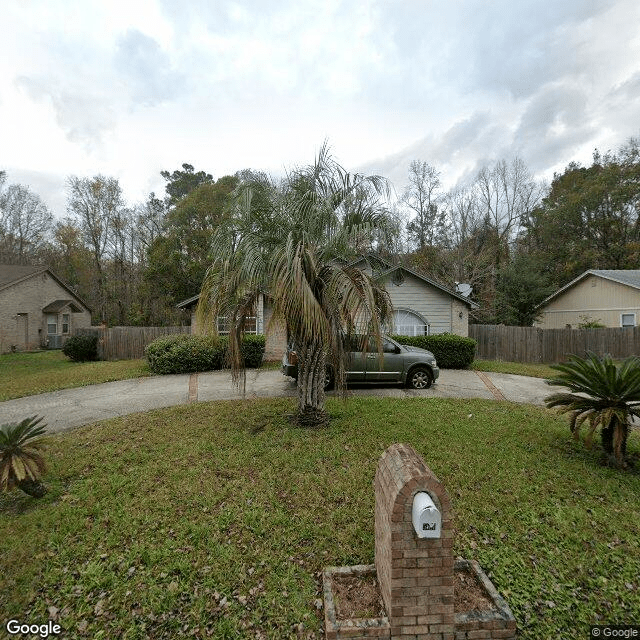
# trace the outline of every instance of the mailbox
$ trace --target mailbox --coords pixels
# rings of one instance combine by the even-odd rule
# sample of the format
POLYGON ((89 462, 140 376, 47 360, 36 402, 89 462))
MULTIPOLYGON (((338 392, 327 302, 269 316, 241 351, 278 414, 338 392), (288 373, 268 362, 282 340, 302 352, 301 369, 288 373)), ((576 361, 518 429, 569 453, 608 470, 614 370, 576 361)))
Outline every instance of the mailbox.
POLYGON ((434 503, 430 495, 425 492, 418 492, 414 497, 412 511, 412 520, 414 529, 419 538, 441 538, 441 514, 434 503))

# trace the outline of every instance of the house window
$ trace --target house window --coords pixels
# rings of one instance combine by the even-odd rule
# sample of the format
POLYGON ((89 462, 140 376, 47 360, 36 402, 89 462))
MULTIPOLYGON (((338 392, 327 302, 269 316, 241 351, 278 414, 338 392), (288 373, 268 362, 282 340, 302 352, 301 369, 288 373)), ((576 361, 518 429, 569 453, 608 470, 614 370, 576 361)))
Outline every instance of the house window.
POLYGON ((69 333, 70 321, 70 314, 63 314, 62 319, 62 332, 63 334, 67 334, 69 333))
POLYGON ((398 335, 409 336, 430 335, 430 327, 427 321, 415 312, 408 310, 396 310, 394 313, 394 333, 398 335))
POLYGON ((58 335, 58 318, 56 314, 47 314, 47 335, 58 335))
MULTIPOLYGON (((227 317, 219 316, 217 318, 217 330, 219 334, 229 334, 229 323, 227 317)), ((248 317, 245 321, 245 333, 250 334, 257 334, 257 324, 256 317, 248 317)))
POLYGON ((636 313, 629 313, 627 314, 621 314, 621 327, 636 327, 636 313))

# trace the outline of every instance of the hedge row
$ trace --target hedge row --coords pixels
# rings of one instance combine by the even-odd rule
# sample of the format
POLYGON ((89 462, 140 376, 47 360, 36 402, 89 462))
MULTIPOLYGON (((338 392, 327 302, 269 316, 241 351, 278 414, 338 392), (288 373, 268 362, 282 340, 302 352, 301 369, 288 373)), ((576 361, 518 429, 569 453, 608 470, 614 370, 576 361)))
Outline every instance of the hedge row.
MULTIPOLYGON (((221 369, 227 365, 228 338, 182 334, 159 337, 146 347, 145 354, 151 371, 158 374, 188 373, 221 369)), ((255 368, 261 366, 265 349, 265 337, 261 335, 246 335, 242 347, 242 352, 246 367, 255 368)))
POLYGON ((391 337, 401 344, 413 346, 429 350, 434 354, 437 363, 440 368, 453 369, 459 369, 469 367, 475 357, 476 343, 474 339, 459 336, 452 334, 436 334, 438 335, 420 336, 407 336, 395 335, 391 337))

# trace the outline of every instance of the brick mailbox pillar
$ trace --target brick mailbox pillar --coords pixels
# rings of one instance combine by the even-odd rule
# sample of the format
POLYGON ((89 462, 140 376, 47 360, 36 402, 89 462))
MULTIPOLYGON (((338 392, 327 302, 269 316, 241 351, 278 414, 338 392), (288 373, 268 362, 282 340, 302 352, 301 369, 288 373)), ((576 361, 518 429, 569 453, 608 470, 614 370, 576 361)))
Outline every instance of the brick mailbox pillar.
POLYGON ((379 461, 375 477, 375 565, 379 584, 391 628, 391 637, 406 640, 451 640, 455 639, 453 528, 450 512, 450 502, 445 488, 412 447, 405 444, 394 444, 386 450, 379 461), (413 498, 419 491, 428 493, 441 515, 441 534, 439 538, 419 538, 412 524, 413 498))

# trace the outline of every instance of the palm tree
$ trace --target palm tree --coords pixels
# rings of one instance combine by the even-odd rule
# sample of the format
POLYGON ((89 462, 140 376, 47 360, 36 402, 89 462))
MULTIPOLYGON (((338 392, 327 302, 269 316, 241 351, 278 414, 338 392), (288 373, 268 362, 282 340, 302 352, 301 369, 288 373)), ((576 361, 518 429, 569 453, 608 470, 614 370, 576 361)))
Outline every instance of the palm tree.
POLYGON ((213 255, 218 256, 209 269, 202 288, 198 310, 200 325, 216 330, 216 316, 225 316, 229 321, 229 355, 233 379, 238 384, 245 382, 240 346, 247 318, 253 315, 259 293, 268 293, 273 305, 273 320, 285 321, 289 338, 296 344, 298 356, 298 408, 294 418, 297 424, 315 426, 327 423, 324 386, 327 366, 332 368, 338 389, 344 388, 344 334, 357 331, 372 333, 382 351, 381 327, 393 317, 389 296, 383 286, 361 270, 347 266, 344 259, 355 254, 356 249, 382 225, 386 219, 379 198, 387 186, 381 177, 349 174, 331 158, 325 143, 313 166, 295 170, 279 185, 271 185, 269 206, 265 207, 264 183, 258 213, 251 207, 252 191, 250 186, 236 202, 237 215, 230 225, 219 229, 213 240, 213 255))
POLYGON ((45 431, 46 424, 38 426, 43 419, 42 417, 33 416, 25 419, 16 424, 5 424, 0 427, 0 490, 9 491, 16 486, 33 497, 41 497, 47 492, 46 488, 40 481, 40 476, 46 469, 45 463, 40 451, 42 444, 40 437, 45 431))
POLYGON ((568 413, 570 417, 570 430, 578 440, 580 429, 585 422, 590 423, 585 443, 590 447, 596 430, 600 427, 602 447, 614 464, 620 467, 625 466, 626 449, 630 420, 635 416, 640 416, 640 358, 634 356, 626 359, 619 365, 615 364, 610 356, 598 357, 594 352, 587 352, 586 358, 571 355, 569 362, 551 366, 561 373, 546 382, 549 384, 567 387, 573 393, 558 393, 551 395, 545 399, 547 407, 559 407, 561 413, 568 413))

